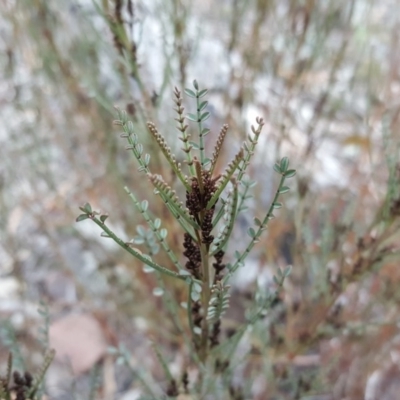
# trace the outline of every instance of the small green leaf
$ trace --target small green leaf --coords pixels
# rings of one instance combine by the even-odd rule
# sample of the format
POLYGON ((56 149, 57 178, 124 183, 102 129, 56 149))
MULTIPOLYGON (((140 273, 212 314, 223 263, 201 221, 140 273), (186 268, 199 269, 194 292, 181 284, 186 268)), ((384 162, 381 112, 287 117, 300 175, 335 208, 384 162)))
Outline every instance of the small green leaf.
POLYGON ((262 222, 257 217, 255 218, 254 219, 255 225, 257 226, 261 226, 262 224, 262 222))
POLYGON ((127 114, 125 110, 121 110, 117 109, 117 112, 120 119, 123 123, 126 123, 127 121, 127 114))
POLYGON ((195 98, 196 96, 195 92, 194 92, 190 89, 186 88, 184 91, 186 94, 187 95, 190 97, 195 98))
POLYGON ((288 277, 290 274, 292 270, 292 266, 290 265, 284 270, 283 275, 286 277, 288 277))
POLYGON ((189 143, 194 149, 198 150, 199 149, 199 145, 197 143, 190 141, 189 143))
POLYGON ((92 208, 90 204, 89 203, 85 203, 82 208, 81 206, 80 208, 81 210, 87 213, 92 213, 92 208))
POLYGON ((146 233, 146 232, 145 228, 141 225, 138 225, 136 228, 136 230, 140 236, 145 237, 146 233))
POLYGON ((210 129, 208 128, 203 128, 201 132, 202 136, 206 136, 210 131, 210 129))
POLYGON ((145 242, 144 238, 143 238, 139 236, 136 237, 131 241, 135 244, 140 245, 145 243, 145 242))
POLYGON ((197 90, 199 89, 199 88, 198 84, 196 80, 194 80, 193 83, 194 88, 197 90))
POLYGON ((141 203, 141 207, 143 211, 147 211, 148 207, 148 202, 147 200, 143 200, 141 203))
POLYGON ((278 202, 274 202, 276 203, 273 203, 273 207, 274 209, 278 209, 282 207, 282 203, 278 202))
POLYGON ((277 163, 276 163, 273 168, 274 168, 274 169, 277 173, 282 174, 282 172, 280 168, 280 165, 277 163))
POLYGON ((200 103, 199 106, 198 112, 202 111, 208 104, 208 101, 204 101, 200 103))
POLYGON ((206 166, 211 163, 211 160, 209 158, 205 158, 203 164, 203 166, 206 166))
POLYGON ((201 114, 200 119, 202 122, 207 120, 209 118, 210 114, 210 112, 203 112, 205 113, 201 114))
POLYGON ((89 218, 90 217, 86 214, 82 214, 80 215, 76 218, 76 222, 79 222, 89 218))
POLYGON ((146 259, 150 261, 152 261, 152 259, 150 255, 146 254, 142 254, 142 256, 146 259))
POLYGON ((191 292, 191 297, 192 301, 196 302, 197 301, 200 299, 200 294, 194 291, 191 292))
POLYGON ((150 266, 145 264, 142 269, 143 269, 143 273, 144 272, 147 274, 154 273, 155 271, 155 269, 150 266))
POLYGON ((286 179, 287 178, 290 178, 296 175, 296 170, 292 169, 291 170, 287 170, 284 175, 286 179))
POLYGON ((281 160, 280 165, 280 169, 282 172, 286 172, 289 165, 289 161, 288 157, 283 157, 281 160))
POLYGON ((198 122, 198 118, 196 114, 188 113, 187 116, 188 119, 194 122, 198 122))
POLYGON ((146 154, 144 158, 144 161, 146 165, 149 165, 150 159, 150 155, 148 154, 146 154))
POLYGON ((198 293, 201 293, 202 291, 202 287, 199 283, 195 282, 194 282, 193 286, 193 290, 198 293))
POLYGON ((279 194, 287 193, 290 189, 289 187, 285 186, 284 186, 279 190, 279 194))
POLYGON ((160 236, 163 240, 164 239, 167 237, 167 233, 168 233, 167 229, 164 228, 160 230, 160 236))
POLYGON ((104 214, 100 216, 100 219, 102 223, 106 223, 105 222, 108 217, 108 214, 104 214))
POLYGON ((204 96, 208 91, 208 89, 204 89, 199 92, 198 93, 198 97, 200 98, 204 96))
POLYGON ((155 218, 154 225, 156 229, 159 229, 161 225, 161 221, 158 217, 156 220, 155 218))
POLYGON ((112 238, 105 232, 101 232, 100 236, 106 238, 112 238))
POLYGON ((252 188, 256 186, 257 184, 257 182, 255 181, 248 181, 250 182, 246 185, 250 188, 252 188))
POLYGON ((132 121, 127 121, 127 124, 126 125, 128 133, 133 133, 134 131, 134 126, 132 121))
POLYGON ((152 245, 151 250, 153 255, 158 254, 159 252, 160 246, 156 243, 152 245))
POLYGON ((255 232, 253 228, 251 227, 250 227, 247 232, 250 237, 254 238, 255 234, 255 232))

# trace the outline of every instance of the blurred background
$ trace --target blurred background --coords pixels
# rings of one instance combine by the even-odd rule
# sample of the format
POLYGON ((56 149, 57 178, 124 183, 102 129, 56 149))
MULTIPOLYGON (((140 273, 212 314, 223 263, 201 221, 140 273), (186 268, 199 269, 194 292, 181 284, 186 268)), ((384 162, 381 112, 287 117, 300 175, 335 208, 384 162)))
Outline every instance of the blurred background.
MULTIPOLYGON (((246 399, 342 399, 391 400, 400 392, 399 282, 400 216, 400 6, 396 0, 235 0, 211 1, 5 0, 0 6, 0 374, 4 371, 8 350, 13 348, 20 369, 39 366, 48 337, 58 356, 48 374, 47 388, 51 399, 109 398, 135 400, 142 394, 141 374, 163 386, 163 377, 149 339, 159 343, 178 378, 186 361, 183 339, 175 334, 157 278, 106 238, 100 238, 100 229, 89 221, 74 223, 81 205, 87 201, 97 210, 109 213, 110 226, 126 240, 136 237, 138 223, 148 229, 123 189, 126 184, 140 200, 149 199, 151 211, 169 228, 168 243, 180 255, 182 251, 182 233, 137 167, 113 123, 116 106, 126 111, 151 159, 153 172, 162 172, 167 182, 175 183, 145 127, 148 119, 157 124, 179 159, 183 159, 172 94, 175 86, 182 90, 197 80, 201 88, 208 88, 209 111, 207 149, 211 152, 222 123, 230 124, 220 167, 221 171, 235 153, 259 115, 266 121, 249 175, 259 183, 252 190, 247 210, 239 219, 226 260, 232 260, 233 251, 244 246, 242 236, 254 216, 264 217, 278 181, 272 165, 285 155, 297 172, 283 206, 233 284, 231 309, 223 325, 224 335, 243 321, 247 304, 256 291, 265 290, 276 269, 294 266, 277 309, 253 328, 244 346, 250 354, 246 366, 239 366, 234 376, 246 399), (106 348, 123 343, 132 354, 130 369, 116 364, 106 348)), ((186 294, 182 287, 167 286, 169 291, 184 302, 186 294)), ((194 104, 184 99, 185 112, 193 112, 194 104)), ((162 262, 166 257, 159 253, 155 258, 162 262)))

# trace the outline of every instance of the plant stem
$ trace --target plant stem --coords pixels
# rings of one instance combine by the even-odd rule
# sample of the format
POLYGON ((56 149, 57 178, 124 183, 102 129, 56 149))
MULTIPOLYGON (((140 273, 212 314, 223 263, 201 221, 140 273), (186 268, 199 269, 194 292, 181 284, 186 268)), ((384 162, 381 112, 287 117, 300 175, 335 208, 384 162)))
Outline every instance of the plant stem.
POLYGON ((151 229, 154 233, 157 239, 178 271, 184 269, 177 258, 175 254, 169 246, 165 239, 161 236, 160 231, 155 225, 153 220, 150 217, 146 210, 144 210, 141 204, 137 199, 134 194, 130 191, 128 187, 124 187, 125 190, 128 194, 148 224, 151 229))
POLYGON ((152 260, 146 257, 137 250, 133 249, 126 243, 122 240, 102 222, 94 216, 90 218, 111 238, 121 247, 131 254, 136 258, 158 271, 166 275, 182 280, 186 281, 188 277, 186 276, 182 276, 175 272, 171 271, 166 268, 159 265, 152 260))
POLYGON ((208 355, 208 325, 207 316, 209 303, 211 294, 210 287, 209 259, 208 248, 207 244, 201 244, 200 247, 202 263, 203 282, 202 293, 202 304, 203 312, 202 331, 201 336, 200 355, 200 359, 204 364, 208 355))
POLYGON ((204 166, 205 158, 204 137, 203 139, 203 130, 201 118, 200 103, 200 99, 198 91, 196 93, 196 101, 197 113, 199 132, 199 138, 200 158, 201 166, 203 167, 204 166))
POLYGON ((274 205, 277 201, 279 197, 281 188, 283 187, 286 178, 284 173, 283 175, 282 173, 280 182, 275 194, 274 198, 267 213, 258 229, 256 233, 247 247, 242 253, 223 280, 224 286, 228 281, 229 279, 234 273, 245 259, 252 249, 257 242, 262 233, 266 228, 269 221, 273 215, 274 205))

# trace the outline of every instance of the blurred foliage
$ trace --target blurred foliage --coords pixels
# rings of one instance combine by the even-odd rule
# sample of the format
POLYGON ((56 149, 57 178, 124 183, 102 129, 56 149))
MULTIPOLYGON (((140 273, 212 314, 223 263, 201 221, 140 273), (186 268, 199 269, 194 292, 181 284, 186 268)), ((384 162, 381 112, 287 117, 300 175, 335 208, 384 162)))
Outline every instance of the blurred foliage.
MULTIPOLYGON (((251 367, 241 368, 240 354, 232 373, 237 383, 229 396, 259 399, 302 398, 308 394, 322 398, 389 399, 392 382, 398 380, 399 251, 400 177, 399 167, 400 17, 396 0, 342 0, 227 0, 216 3, 209 1, 86 1, 4 0, 1 8, 0 147, 0 285, 14 277, 19 284, 15 299, 36 303, 45 297, 55 317, 66 308, 92 310, 105 325, 112 345, 129 340, 132 354, 142 343, 132 339, 132 331, 154 337, 179 375, 183 371, 180 337, 175 335, 172 320, 165 320, 164 303, 152 295, 156 280, 98 234, 88 223, 74 224, 77 206, 87 200, 98 210, 113 211, 111 223, 117 231, 129 238, 136 236, 135 225, 143 222, 123 190, 124 184, 146 197, 151 189, 145 180, 137 179, 134 166, 112 126, 114 104, 126 110, 159 172, 166 166, 145 127, 148 118, 163 127, 163 133, 173 148, 181 147, 175 127, 172 96, 173 86, 184 87, 194 78, 210 90, 208 147, 213 145, 221 123, 229 123, 231 133, 219 169, 236 153, 257 114, 266 121, 251 174, 259 183, 253 190, 256 199, 241 217, 241 227, 234 232, 238 247, 251 219, 270 202, 277 183, 269 167, 286 155, 298 172, 297 193, 287 196, 285 206, 292 211, 274 220, 256 248, 257 257, 240 269, 237 284, 232 293, 232 311, 223 332, 231 334, 243 318, 248 297, 266 289, 276 268, 294 265, 279 307, 255 326, 245 339, 252 360, 251 367), (379 376, 374 387, 370 377, 379 376)), ((25 305, 6 295, 0 297, 0 312, 11 319, 17 312, 25 317, 16 324, 20 340, 25 340, 35 320, 25 305)), ((151 204, 151 213, 160 217, 168 230, 171 248, 180 253, 182 233, 160 203, 151 204)), ((147 357, 141 365, 164 378, 151 359, 147 357)), ((117 380, 120 392, 128 387, 117 380)), ((184 297, 177 286, 175 295, 184 297)), ((136 379, 127 386, 140 385, 136 379)), ((0 347, 1 361, 6 356, 0 347)))

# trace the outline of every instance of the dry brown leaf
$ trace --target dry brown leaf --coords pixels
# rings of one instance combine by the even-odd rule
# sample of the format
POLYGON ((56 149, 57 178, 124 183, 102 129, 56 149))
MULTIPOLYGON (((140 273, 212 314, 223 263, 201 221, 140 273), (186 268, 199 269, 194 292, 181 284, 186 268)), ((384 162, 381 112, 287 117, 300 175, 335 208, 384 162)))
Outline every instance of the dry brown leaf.
POLYGON ((107 348, 107 344, 101 327, 97 320, 92 316, 88 314, 73 314, 65 317, 57 321, 51 325, 49 333, 50 341, 50 347, 56 349, 56 359, 70 364, 75 374, 80 374, 90 369, 105 353, 107 348))

